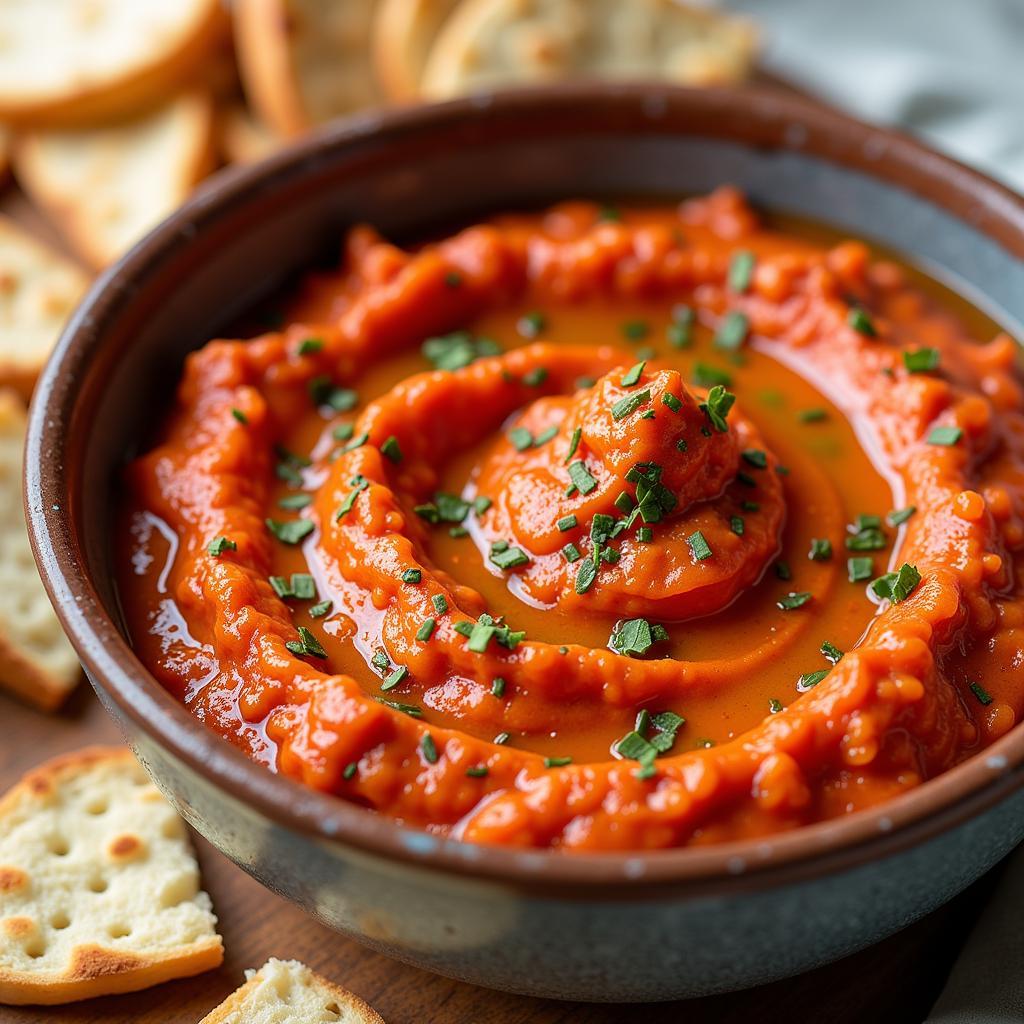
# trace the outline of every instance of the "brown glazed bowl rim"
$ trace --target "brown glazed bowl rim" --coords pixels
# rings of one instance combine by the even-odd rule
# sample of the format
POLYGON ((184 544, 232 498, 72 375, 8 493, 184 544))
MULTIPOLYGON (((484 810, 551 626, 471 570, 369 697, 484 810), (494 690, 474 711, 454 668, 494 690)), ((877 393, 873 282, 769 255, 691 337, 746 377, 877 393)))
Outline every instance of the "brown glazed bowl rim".
POLYGON ((692 90, 642 83, 573 85, 478 95, 441 104, 397 110, 338 123, 261 163, 220 174, 139 243, 97 282, 68 324, 36 390, 26 448, 26 506, 35 556, 50 599, 93 679, 119 714, 199 775, 281 827, 323 844, 339 843, 369 855, 499 883, 538 894, 587 899, 621 899, 674 893, 695 895, 756 890, 858 867, 924 842, 969 820, 1008 796, 1024 782, 1024 728, 1017 727, 987 749, 925 784, 877 807, 782 834, 672 850, 566 854, 558 851, 482 847, 428 834, 266 770, 207 729, 162 688, 131 651, 93 587, 78 526, 69 511, 80 503, 64 493, 68 436, 78 388, 60 385, 74 379, 102 347, 103 328, 131 298, 133 287, 225 213, 300 171, 300 164, 318 154, 374 140, 405 140, 463 120, 544 115, 547 110, 585 109, 629 117, 636 130, 656 130, 665 110, 700 115, 703 124, 732 123, 720 137, 748 145, 800 151, 918 193, 995 240, 1013 258, 1024 259, 1024 201, 1000 184, 898 133, 874 128, 832 110, 780 92, 724 89, 692 90))

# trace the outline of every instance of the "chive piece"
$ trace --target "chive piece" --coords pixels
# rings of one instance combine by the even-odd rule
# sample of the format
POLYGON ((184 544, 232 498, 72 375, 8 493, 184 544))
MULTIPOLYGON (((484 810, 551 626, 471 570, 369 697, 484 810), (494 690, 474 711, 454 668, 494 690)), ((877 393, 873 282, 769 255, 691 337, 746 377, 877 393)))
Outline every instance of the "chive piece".
POLYGON ((464 281, 460 272, 454 270, 450 270, 444 274, 444 282, 447 288, 457 288, 461 286, 464 281))
POLYGON ((804 606, 811 600, 812 596, 809 592, 790 592, 781 598, 776 602, 777 606, 780 610, 794 610, 804 606))
POLYGON ((506 680, 501 677, 495 677, 492 682, 491 694, 495 697, 500 698, 504 695, 506 687, 506 680))
POLYGON ((904 562, 897 572, 886 574, 878 578, 871 583, 871 589, 881 599, 887 599, 894 603, 899 603, 909 597, 921 580, 921 576, 916 567, 904 562))
POLYGON ((877 330, 868 313, 862 308, 858 306, 850 307, 847 317, 847 322, 849 326, 862 335, 873 338, 877 336, 877 330))
POLYGON ((345 780, 351 780, 356 774, 358 770, 358 762, 353 761, 348 763, 342 773, 345 780))
POLYGON ((414 513, 432 525, 436 525, 440 520, 440 516, 437 507, 434 503, 430 502, 414 506, 414 513))
POLYGON ((634 730, 643 737, 650 727, 651 719, 650 712, 644 708, 639 711, 635 719, 634 730))
POLYGON ((823 421, 827 419, 828 415, 826 410, 822 408, 808 408, 798 412, 798 420, 802 423, 809 424, 823 421))
POLYGON ((614 631, 610 639, 612 649, 627 657, 641 657, 654 643, 669 639, 669 634, 663 626, 653 625, 645 619, 639 618, 625 621, 614 631))
POLYGON ((489 557, 490 561, 500 569, 505 570, 528 564, 530 560, 529 556, 519 547, 509 547, 503 550, 497 551, 492 547, 489 557))
POLYGON ((747 500, 743 500, 741 503, 741 507, 744 511, 755 512, 759 511, 760 507, 758 502, 747 500))
POLYGON ((236 407, 232 407, 231 412, 232 416, 242 425, 248 425, 249 421, 248 418, 244 412, 236 407))
POLYGON ((550 426, 535 437, 534 442, 534 447, 539 447, 551 441, 558 433, 558 426, 550 426))
POLYGON ((643 526, 638 529, 636 535, 638 542, 647 544, 653 542, 653 530, 647 526, 643 526))
POLYGON ((777 698, 769 698, 769 710, 771 714, 775 714, 779 713, 784 709, 782 704, 777 698))
POLYGON ((980 682, 970 682, 969 688, 982 706, 987 706, 993 703, 993 698, 984 688, 980 682))
POLYGON ((548 321, 542 312, 534 311, 523 315, 517 322, 517 329, 521 336, 532 339, 537 337, 545 330, 548 321))
POLYGON ((327 657, 326 652, 316 637, 307 627, 299 626, 298 631, 301 641, 288 641, 285 645, 290 652, 299 656, 306 655, 322 659, 327 657))
POLYGON ((927 443, 939 446, 952 446, 958 443, 962 436, 963 432, 961 428, 956 426, 937 426, 932 429, 927 438, 927 443))
POLYGON ((510 733, 502 731, 495 736, 492 742, 497 745, 503 745, 507 744, 511 737, 510 733))
POLYGON ((309 355, 318 353, 322 351, 324 346, 324 342, 321 338, 309 337, 301 341, 297 349, 297 354, 301 356, 309 355))
POLYGON ((827 539, 813 538, 811 541, 811 546, 808 554, 808 558, 813 561, 829 561, 832 557, 833 551, 831 541, 827 539))
POLYGON ((468 777, 479 778, 486 777, 489 771, 488 767, 484 765, 480 765, 476 766, 471 766, 467 768, 465 773, 468 777))
POLYGON ((538 387, 546 381, 549 375, 548 369, 544 367, 536 367, 523 376, 522 381, 524 385, 531 387, 538 387))
POLYGON ((582 434, 582 429, 578 427, 574 429, 567 454, 564 460, 564 464, 569 464, 576 452, 580 442, 582 434))
POLYGON ((742 517, 734 515, 730 519, 730 528, 733 533, 738 536, 743 536, 745 531, 745 524, 742 517))
POLYGON ((578 525, 576 514, 570 514, 559 519, 556 524, 559 531, 565 532, 574 528, 578 525))
POLYGON ((430 764, 436 764, 439 757, 435 742, 430 733, 424 733, 421 740, 421 749, 425 760, 430 764))
POLYGON ((589 471, 585 463, 581 460, 576 460, 569 465, 568 470, 569 476, 574 486, 582 495, 586 495, 592 492, 597 486, 597 482, 589 471))
POLYGON ((311 574, 305 573, 293 573, 291 577, 290 589, 293 596, 300 600, 313 600, 316 596, 316 591, 315 582, 311 574))
POLYGON ((733 382, 730 374, 707 363, 698 362, 694 365, 693 374, 693 381, 698 387, 710 388, 716 385, 727 387, 733 382))
POLYGON ((680 438, 676 443, 676 447, 678 451, 682 452, 686 452, 688 449, 688 441, 684 438, 680 438))
POLYGON ((394 463, 399 464, 402 460, 403 456, 397 439, 394 435, 390 435, 380 447, 381 453, 394 463))
POLYGON ((669 392, 665 392, 662 396, 663 404, 667 406, 672 412, 679 412, 682 406, 682 401, 676 396, 669 392))
POLYGON ((846 547, 852 551, 872 551, 885 549, 888 539, 878 526, 869 525, 867 526, 858 526, 856 532, 846 537, 846 547))
POLYGON ((400 712, 414 718, 418 719, 423 717, 423 713, 422 709, 416 706, 386 699, 380 696, 373 698, 378 702, 392 709, 400 712))
POLYGON ((765 469, 767 466, 767 454, 763 450, 755 449, 746 449, 741 452, 741 456, 746 463, 758 469, 765 469))
POLYGON ((568 543, 562 548, 562 552, 568 563, 571 564, 577 561, 582 557, 581 553, 574 543, 568 543))
POLYGON ((411 568, 403 571, 401 578, 402 582, 413 584, 419 584, 422 579, 422 571, 417 568, 411 568))
POLYGON ((464 368, 480 358, 498 354, 501 350, 497 343, 490 339, 481 337, 476 338, 466 331, 457 331, 448 335, 428 338, 421 347, 421 353, 437 370, 454 371, 464 368))
MULTIPOLYGON (((355 477, 350 481, 353 486, 353 490, 348 493, 345 498, 339 506, 335 514, 335 520, 337 521, 344 517, 353 507, 358 496, 362 491, 367 489, 369 485, 368 481, 360 475, 355 477)), ((312 527, 311 523, 307 524, 312 527)), ((304 522, 300 520, 296 522, 304 522)))
POLYGON ((780 560, 774 564, 774 571, 777 578, 782 581, 788 581, 792 579, 792 573, 788 562, 780 560))
POLYGON ((428 642, 432 636, 436 626, 436 620, 433 618, 428 618, 423 621, 416 634, 416 639, 421 642, 428 642))
POLYGON ((549 757, 544 757, 544 768, 550 768, 563 767, 572 763, 572 757, 549 757))
POLYGON ((848 577, 849 582, 860 582, 871 578, 873 574, 873 560, 869 557, 852 557, 847 559, 848 577))
POLYGON ((376 650, 371 659, 371 663, 378 671, 385 672, 390 668, 390 661, 386 653, 382 650, 376 650))
POLYGON ((592 388, 596 383, 596 378, 589 376, 581 376, 575 380, 574 385, 577 390, 592 388))
POLYGON ((627 492, 623 491, 618 494, 614 502, 615 507, 622 513, 627 514, 631 512, 634 506, 634 500, 627 492))
POLYGON ((834 665, 840 661, 845 653, 829 641, 825 640, 820 647, 820 651, 825 657, 829 661, 834 665))
POLYGON ((897 527, 908 521, 917 511, 916 506, 909 506, 902 509, 890 511, 886 517, 886 522, 893 527, 897 527))
POLYGON ((909 373, 922 373, 934 370, 939 366, 940 354, 937 349, 925 347, 910 351, 903 351, 902 356, 905 367, 909 373))
POLYGON ((450 537, 457 539, 467 536, 469 532, 467 528, 460 525, 450 526, 448 532, 450 537))
POLYGON ((207 547, 208 554, 214 557, 219 557, 226 551, 237 551, 237 543, 229 539, 222 535, 219 535, 210 541, 207 547))
POLYGON ((651 395, 650 388, 625 396, 613 404, 611 408, 611 413, 614 420, 619 421, 633 413, 644 403, 650 401, 651 395))
POLYGON ((473 502, 473 510, 477 516, 481 516, 492 506, 493 502, 489 497, 483 496, 477 496, 473 502))
POLYGON ((268 529, 279 541, 291 545, 297 545, 315 529, 314 523, 307 519, 297 519, 285 521, 278 521, 267 517, 265 522, 268 529))
POLYGON ((695 560, 700 561, 710 558, 714 554, 702 532, 697 530, 686 539, 695 560))
POLYGON ((830 669, 822 669, 800 675, 797 682, 797 689, 802 692, 812 688, 822 681, 829 673, 830 669))
POLYGON ((406 677, 408 673, 408 669, 404 666, 398 666, 385 678, 380 687, 383 692, 387 692, 398 686, 406 677))
POLYGON ((624 322, 621 326, 621 330, 624 337, 631 341, 637 341, 642 340, 647 337, 650 331, 649 325, 646 321, 640 320, 632 320, 624 322))
POLYGON ((307 493, 299 493, 284 496, 278 502, 278 506, 290 510, 300 510, 310 505, 313 500, 313 496, 307 493))
POLYGON ((341 448, 342 454, 346 454, 366 444, 369 439, 369 432, 363 432, 353 438, 341 448))
POLYGON ((518 452, 525 451, 533 446, 533 435, 529 430, 523 427, 515 427, 509 432, 508 437, 509 441, 518 452))
POLYGON ((730 290, 737 294, 741 294, 747 291, 751 282, 755 265, 755 255, 748 250, 741 250, 734 253, 731 260, 728 275, 728 285, 730 290))
POLYGON ((643 373, 646 366, 646 361, 641 361, 633 365, 621 379, 621 386, 626 387, 630 387, 636 385, 639 381, 643 373))
POLYGON ((333 600, 324 600, 314 605, 309 608, 309 613, 312 618, 321 618, 329 614, 333 607, 333 600))
POLYGON ((358 396, 357 392, 351 389, 341 388, 332 388, 327 396, 326 402, 335 412, 347 412, 354 408, 358 403, 358 396))
POLYGON ((693 342, 693 328, 695 320, 695 314, 691 307, 681 304, 673 307, 672 314, 673 321, 667 329, 667 339, 672 348, 681 349, 690 347, 693 342))
POLYGON ((581 565, 578 571, 575 581, 575 589, 576 593, 581 595, 587 592, 593 584, 596 578, 597 570, 592 559, 587 559, 581 565))
POLYGON ((723 350, 734 351, 742 347, 749 333, 749 321, 746 315, 739 311, 731 311, 721 323, 714 339, 715 347, 723 350))
POLYGON ((470 511, 470 504, 458 496, 442 492, 438 492, 434 497, 434 502, 439 520, 450 523, 463 523, 470 511))
POLYGON ((618 223, 622 219, 620 211, 616 208, 609 205, 605 205, 600 208, 596 216, 597 222, 618 223))
POLYGON ((728 431, 728 426, 726 418, 735 401, 735 395, 728 391, 721 385, 715 385, 709 390, 707 400, 699 406, 705 412, 713 427, 718 431, 724 433, 728 431))

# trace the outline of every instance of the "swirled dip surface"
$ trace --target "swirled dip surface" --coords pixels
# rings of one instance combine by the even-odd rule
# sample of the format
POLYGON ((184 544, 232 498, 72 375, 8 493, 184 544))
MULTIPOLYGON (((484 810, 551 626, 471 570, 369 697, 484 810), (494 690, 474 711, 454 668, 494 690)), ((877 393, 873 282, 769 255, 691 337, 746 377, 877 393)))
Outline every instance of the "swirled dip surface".
POLYGON ((350 233, 340 271, 312 274, 289 300, 281 329, 247 340, 214 340, 191 356, 156 446, 130 466, 120 539, 122 596, 139 656, 198 719, 271 769, 415 825, 481 842, 578 850, 668 847, 780 831, 880 803, 949 768, 1013 727, 1023 710, 1021 569, 1024 562, 1024 406, 1013 341, 995 330, 985 336, 915 275, 853 241, 832 245, 762 224, 737 194, 727 190, 671 208, 608 210, 577 202, 534 215, 500 217, 409 253, 359 227, 350 233))

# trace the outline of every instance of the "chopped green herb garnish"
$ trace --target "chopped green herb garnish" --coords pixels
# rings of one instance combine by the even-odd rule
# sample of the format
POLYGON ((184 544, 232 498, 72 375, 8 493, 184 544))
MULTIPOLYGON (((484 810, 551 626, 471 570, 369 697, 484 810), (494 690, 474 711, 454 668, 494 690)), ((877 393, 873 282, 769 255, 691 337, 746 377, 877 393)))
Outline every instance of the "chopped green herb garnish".
POLYGON ((403 456, 397 439, 394 435, 390 435, 380 447, 380 452, 391 461, 396 464, 401 463, 403 456))
POLYGON ((538 387, 546 381, 549 375, 549 371, 544 367, 536 367, 524 375, 522 379, 523 384, 530 387, 538 387))
POLYGON ((358 770, 358 762, 353 761, 347 764, 342 773, 345 780, 351 780, 356 774, 358 770))
POLYGON ((433 618, 426 618, 416 633, 416 639, 421 642, 426 642, 430 640, 436 627, 436 620, 433 618))
POLYGON ((547 428, 536 436, 534 440, 534 447, 540 447, 553 439, 558 433, 558 427, 553 425, 547 428))
POLYGON ((662 396, 663 404, 667 406, 672 412, 679 412, 682 406, 682 401, 676 396, 670 392, 665 392, 662 396))
POLYGON ((408 669, 404 666, 398 666, 385 678, 381 685, 381 691, 387 692, 401 684, 408 674, 408 669))
POLYGON ((571 564, 579 560, 582 556, 580 551, 575 544, 570 542, 562 548, 562 552, 568 563, 571 564))
POLYGON ((508 547, 502 550, 496 550, 493 546, 489 556, 490 561, 502 570, 506 570, 527 564, 530 560, 529 556, 519 547, 508 547))
POLYGON ((669 635, 663 626, 653 625, 643 618, 638 618, 622 622, 611 635, 610 644, 612 649, 623 655, 630 657, 640 657, 655 643, 668 639, 669 635))
POLYGON ((858 582, 870 579, 873 574, 873 562, 871 558, 867 557, 852 557, 847 559, 848 577, 849 582, 858 582))
POLYGON ((538 337, 543 331, 548 323, 543 313, 537 311, 533 311, 522 316, 517 323, 517 330, 524 337, 532 339, 538 337))
POLYGON ((572 763, 572 757, 567 756, 565 757, 544 757, 544 768, 553 768, 566 766, 572 763))
POLYGON ((822 681, 828 674, 830 670, 829 669, 818 670, 800 675, 797 682, 797 690, 804 691, 812 688, 822 681))
POLYGON ((236 407, 232 407, 231 412, 232 416, 242 425, 248 425, 249 421, 248 418, 244 412, 236 407))
POLYGON ((477 766, 471 766, 467 768, 465 774, 470 777, 477 778, 487 777, 489 771, 488 767, 484 765, 479 765, 477 766))
POLYGON ((647 337, 650 331, 649 325, 646 321, 640 320, 633 320, 625 322, 621 326, 621 330, 624 337, 631 341, 635 341, 642 340, 647 337))
MULTIPOLYGON (((352 508, 359 494, 369 486, 369 482, 359 474, 350 481, 354 489, 348 493, 338 508, 335 514, 335 521, 339 520, 345 516, 352 508)), ((312 523, 307 524, 312 528, 312 523)), ((296 522, 304 522, 300 520, 296 522)))
POLYGON ((769 698, 769 710, 771 714, 777 714, 784 710, 783 704, 777 698, 769 698))
POLYGON ((633 413, 644 403, 650 401, 651 395, 650 388, 627 395, 615 402, 611 408, 611 413, 614 420, 619 421, 633 413))
POLYGON ((509 441, 517 451, 521 452, 525 451, 533 446, 533 435, 529 430, 523 427, 516 427, 509 431, 508 437, 509 441))
POLYGON ((403 582, 411 584, 419 584, 422 579, 422 571, 417 568, 411 568, 403 571, 401 578, 403 582))
POLYGON ((714 554, 702 532, 699 530, 693 533, 687 538, 687 542, 690 549, 695 560, 700 561, 710 558, 714 554))
POLYGON ((456 331, 451 334, 427 339, 420 348, 423 355, 437 370, 452 371, 462 369, 481 357, 498 355, 501 350, 497 343, 487 338, 476 338, 467 331, 456 331))
POLYGON ((279 507, 291 510, 299 510, 308 506, 312 503, 313 499, 312 495, 305 493, 300 493, 283 496, 278 502, 279 507))
POLYGON ((348 453, 366 444, 369 438, 368 432, 364 432, 352 438, 340 451, 344 454, 348 453))
POLYGON ((811 546, 808 555, 809 559, 815 561, 829 561, 832 557, 833 551, 831 541, 827 539, 813 538, 811 541, 811 546))
POLYGON ((927 438, 927 443, 939 446, 952 446, 958 443, 962 436, 963 432, 961 428, 956 426, 937 426, 932 429, 927 438))
POLYGON ((987 706, 993 703, 993 698, 984 688, 979 682, 970 682, 969 688, 982 706, 987 706))
POLYGON ((431 599, 434 609, 437 614, 444 614, 448 609, 448 604, 446 598, 443 594, 434 594, 431 599))
POLYGON ((646 366, 646 361, 642 361, 633 365, 621 379, 621 386, 626 387, 632 387, 638 383, 643 373, 646 366))
POLYGON ((587 592, 595 581, 598 570, 591 559, 586 559, 581 565, 577 573, 575 581, 575 589, 576 593, 581 595, 587 592))
POLYGON ((358 396, 357 392, 351 389, 341 388, 332 388, 326 397, 326 404, 330 406, 335 412, 344 412, 349 411, 355 407, 358 403, 358 396))
POLYGON ((309 613, 312 618, 322 618, 329 614, 333 606, 333 600, 325 600, 313 605, 309 609, 309 613))
POLYGON ((855 525, 855 532, 847 536, 845 540, 846 546, 850 551, 872 551, 884 549, 888 542, 879 525, 881 521, 879 517, 858 517, 858 521, 855 525))
POLYGON ((938 367, 940 360, 940 352, 934 348, 920 348, 913 351, 903 351, 902 356, 904 364, 909 373, 920 373, 932 371, 938 367))
POLYGON ((750 330, 749 321, 746 315, 739 311, 731 311, 721 323, 714 339, 714 344, 717 348, 730 351, 738 350, 745 342, 750 330))
POLYGON ((464 526, 460 525, 450 526, 448 532, 450 537, 458 539, 468 536, 469 530, 464 526))
POLYGON ((390 700, 380 697, 374 697, 376 701, 395 710, 414 718, 422 718, 423 714, 422 709, 416 706, 390 700))
POLYGON ((869 337, 877 337, 877 331, 868 313, 862 308, 858 306, 850 307, 847 317, 847 322, 849 326, 862 335, 869 337))
POLYGON ((298 519, 283 521, 267 518, 265 522, 267 527, 274 536, 282 542, 291 545, 297 545, 315 529, 314 523, 306 519, 298 519))
POLYGON ((902 509, 890 511, 886 516, 886 520, 889 525, 893 527, 897 527, 908 521, 917 511, 916 506, 909 506, 902 509))
POLYGON ((702 362, 698 362, 694 365, 693 374, 694 383, 699 387, 710 388, 716 385, 727 387, 733 382, 730 374, 711 365, 702 362))
POLYGON ((495 677, 492 682, 491 692, 494 697, 499 698, 503 697, 506 687, 506 680, 501 677, 495 677))
POLYGON ((915 566, 904 563, 897 572, 886 574, 874 580, 871 584, 872 591, 883 600, 887 599, 894 603, 902 602, 909 596, 921 581, 921 575, 915 566))
POLYGON ((743 536, 745 531, 745 524, 742 517, 734 515, 730 517, 730 528, 732 532, 738 536, 743 536))
POLYGON ((493 504, 492 500, 488 497, 484 496, 477 496, 473 502, 473 510, 477 516, 483 515, 493 504))
POLYGON ((687 348, 692 345, 693 337, 693 327, 695 320, 695 314, 691 307, 681 304, 673 307, 672 314, 673 321, 667 329, 667 340, 672 347, 679 349, 687 348))
POLYGON ((644 526, 637 529, 636 537, 638 542, 647 544, 653 542, 653 531, 649 526, 644 526))
POLYGON ((570 514, 559 519, 556 524, 559 531, 565 532, 574 528, 578 525, 576 514, 570 514))
POLYGON ((237 543, 229 539, 222 535, 218 535, 208 544, 207 548, 208 554, 214 557, 219 557, 226 551, 237 551, 237 543))
POLYGON ((810 424, 825 421, 828 417, 827 411, 822 408, 808 408, 798 412, 798 420, 802 423, 810 424))
POLYGON ((774 564, 774 572, 777 578, 782 581, 788 581, 792 579, 792 573, 788 562, 780 560, 774 564))
POLYGON ((421 749, 425 760, 430 764, 436 764, 439 758, 435 742, 430 733, 424 733, 421 740, 421 749))
POLYGON ((747 250, 741 250, 734 253, 731 260, 728 275, 728 285, 730 290, 738 294, 746 292, 751 282, 755 265, 755 257, 753 253, 747 250))
POLYGON ((582 434, 582 429, 578 427, 574 429, 567 454, 563 463, 568 464, 576 452, 580 442, 582 434))
POLYGON ((323 339, 314 337, 309 337, 301 341, 297 349, 297 354, 302 356, 319 353, 323 350, 324 344, 323 339))
POLYGON ((371 663, 378 671, 385 672, 390 668, 390 661, 386 653, 382 650, 376 650, 371 659, 371 663))
POLYGON ((834 665, 840 661, 845 653, 829 641, 825 641, 821 644, 820 651, 825 657, 829 661, 834 665))
POLYGON ((804 606, 811 600, 812 596, 809 592, 790 592, 782 597, 776 602, 777 606, 780 610, 794 610, 804 606))
POLYGON ((571 463, 568 468, 569 476, 573 484, 580 494, 586 495, 593 491, 597 486, 597 482, 589 471, 585 463, 581 459, 571 463))
POLYGON ((726 418, 735 401, 735 395, 728 391, 721 385, 715 385, 709 391, 706 401, 700 405, 715 429, 723 433, 728 432, 728 426, 726 418))
POLYGON ((755 449, 746 449, 741 452, 741 456, 746 463, 758 469, 765 469, 767 466, 767 454, 763 450, 755 449))
POLYGON ((307 655, 322 659, 327 657, 326 652, 316 637, 307 627, 299 626, 298 631, 301 641, 288 641, 285 645, 290 652, 299 656, 307 655))

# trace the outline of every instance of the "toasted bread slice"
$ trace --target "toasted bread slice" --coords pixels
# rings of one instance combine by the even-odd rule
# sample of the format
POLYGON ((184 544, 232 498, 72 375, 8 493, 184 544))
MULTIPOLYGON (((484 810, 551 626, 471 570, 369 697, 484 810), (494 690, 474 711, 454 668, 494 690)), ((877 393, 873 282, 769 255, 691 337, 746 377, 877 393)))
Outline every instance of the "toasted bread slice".
POLYGON ((15 387, 28 401, 36 378, 49 355, 62 327, 87 287, 88 279, 80 269, 39 242, 6 217, 0 217, 0 387, 15 387))
POLYGON ((73 247, 91 267, 100 268, 117 259, 146 232, 178 206, 213 165, 214 141, 214 108, 208 93, 186 93, 145 116, 100 129, 26 134, 15 146, 13 170, 28 194, 47 211, 73 247))
POLYGON ((295 136, 322 122, 380 103, 382 97, 373 72, 371 37, 376 0, 346 0, 337 3, 320 0, 238 0, 234 7, 236 50, 246 96, 266 125, 283 136, 295 136))
POLYGON ((179 0, 157 3, 134 0, 6 0, 0 6, 0 119, 23 124, 72 127, 133 113, 162 99, 185 83, 213 47, 225 36, 228 23, 219 0, 179 0))
POLYGON ((378 77, 389 98, 398 101, 413 101, 420 95, 420 83, 430 48, 446 20, 459 4, 460 0, 382 0, 375 18, 374 29, 374 62, 378 77))
POLYGON ((218 967, 224 955, 209 897, 199 889, 198 867, 182 822, 125 748, 90 748, 48 762, 27 775, 0 800, 0 1003, 53 1004, 139 989, 218 967))
POLYGON ((63 702, 80 680, 81 670, 77 656, 63 632, 36 571, 25 525, 22 500, 22 467, 26 414, 21 398, 10 391, 0 391, 0 686, 45 710, 54 710, 63 702))
POLYGON ((246 971, 247 981, 226 1000, 203 1018, 199 1024, 385 1024, 381 1016, 356 996, 322 977, 300 962, 271 959, 258 971, 246 971))
POLYGON ((241 102, 224 106, 218 113, 218 150, 223 159, 230 163, 251 163, 270 155, 284 144, 284 139, 264 125, 241 102))
POLYGON ((690 85, 718 84, 742 80, 750 70, 756 48, 756 34, 748 22, 705 9, 685 5, 672 0, 496 0, 465 0, 445 23, 429 54, 420 90, 425 97, 440 99, 473 90, 574 77, 662 79, 690 85))

